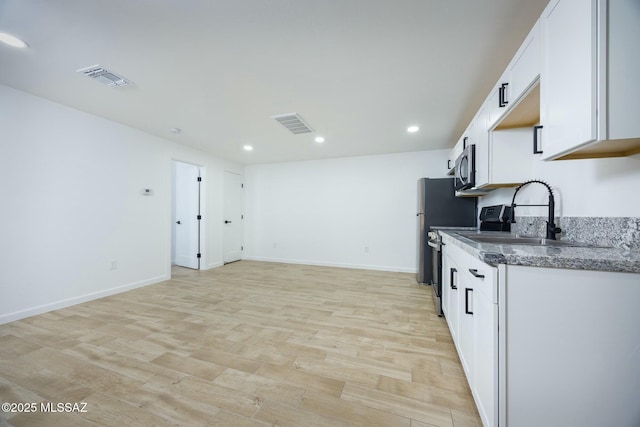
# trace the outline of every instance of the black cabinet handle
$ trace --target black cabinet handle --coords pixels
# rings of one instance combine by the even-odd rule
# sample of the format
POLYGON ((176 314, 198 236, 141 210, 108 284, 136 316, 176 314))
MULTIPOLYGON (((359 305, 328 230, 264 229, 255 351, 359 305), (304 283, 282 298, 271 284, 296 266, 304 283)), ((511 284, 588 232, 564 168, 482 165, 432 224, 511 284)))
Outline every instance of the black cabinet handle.
POLYGON ((463 149, 466 149, 467 145, 468 137, 465 136, 463 139, 463 149))
POLYGON ((455 268, 450 268, 450 285, 451 289, 457 290, 458 289, 456 285, 454 283, 454 276, 457 271, 457 269, 455 268))
POLYGON ((232 221, 226 220, 224 222, 225 224, 232 223, 232 221))
POLYGON ((499 100, 498 98, 499 104, 499 108, 507 107, 508 102, 506 99, 506 88, 508 85, 508 83, 502 83, 499 89, 499 100))
POLYGON ((484 278, 485 276, 481 274, 478 273, 477 269, 469 269, 469 271, 474 277, 479 278, 484 278))
POLYGON ((452 160, 448 159, 447 164, 447 169, 451 169, 450 163, 451 161, 452 160))
POLYGON ((472 315, 474 314, 473 311, 469 310, 469 293, 470 291, 473 292, 473 289, 471 288, 465 288, 465 314, 469 314, 472 315))
POLYGON ((533 154, 540 154, 544 152, 540 149, 539 151, 538 142, 538 131, 544 127, 540 125, 538 126, 534 126, 533 129, 533 154))

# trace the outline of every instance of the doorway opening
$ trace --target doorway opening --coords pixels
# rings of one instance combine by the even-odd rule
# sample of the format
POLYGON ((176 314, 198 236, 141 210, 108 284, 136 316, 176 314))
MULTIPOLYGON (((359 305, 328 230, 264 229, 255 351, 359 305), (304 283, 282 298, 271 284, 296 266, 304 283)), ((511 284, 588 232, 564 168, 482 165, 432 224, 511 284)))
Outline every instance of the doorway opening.
POLYGON ((201 188, 202 178, 200 166, 174 160, 172 164, 172 251, 171 261, 172 265, 196 269, 202 268, 200 262, 202 257, 201 246, 202 221, 201 202, 201 188))

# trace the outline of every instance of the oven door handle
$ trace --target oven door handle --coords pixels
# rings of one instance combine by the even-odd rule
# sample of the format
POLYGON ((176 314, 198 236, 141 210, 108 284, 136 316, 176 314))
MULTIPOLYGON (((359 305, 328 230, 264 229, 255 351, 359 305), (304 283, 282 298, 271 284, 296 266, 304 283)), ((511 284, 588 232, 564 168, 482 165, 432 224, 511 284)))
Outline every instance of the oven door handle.
POLYGON ((428 246, 429 246, 439 251, 441 250, 441 248, 440 244, 437 243, 432 241, 429 241, 427 242, 428 246))

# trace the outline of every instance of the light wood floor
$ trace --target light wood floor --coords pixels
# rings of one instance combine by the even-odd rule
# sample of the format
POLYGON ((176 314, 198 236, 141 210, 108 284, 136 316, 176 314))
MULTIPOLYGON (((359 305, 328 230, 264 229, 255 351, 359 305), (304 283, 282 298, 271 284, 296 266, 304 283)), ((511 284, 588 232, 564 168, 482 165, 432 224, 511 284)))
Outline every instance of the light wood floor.
POLYGON ((445 321, 434 314, 430 288, 418 286, 412 274, 242 261, 204 272, 175 268, 169 281, 0 326, 0 402, 87 402, 86 413, 0 413, 0 425, 82 426, 87 425, 132 426, 171 425, 264 426, 481 426, 480 421, 445 321))

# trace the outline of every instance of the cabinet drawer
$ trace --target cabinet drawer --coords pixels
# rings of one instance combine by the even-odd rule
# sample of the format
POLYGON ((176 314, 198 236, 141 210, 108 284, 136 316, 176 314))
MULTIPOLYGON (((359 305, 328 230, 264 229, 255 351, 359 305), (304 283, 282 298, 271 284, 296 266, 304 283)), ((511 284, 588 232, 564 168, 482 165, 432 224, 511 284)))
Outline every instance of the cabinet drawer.
POLYGON ((477 292, 491 299, 492 304, 498 304, 497 268, 483 262, 477 258, 470 256, 467 263, 465 263, 465 267, 461 272, 467 279, 473 286, 473 292, 477 292))
POLYGON ((444 254, 450 258, 457 266, 458 275, 465 280, 465 282, 469 283, 480 292, 491 298, 492 303, 497 304, 498 300, 497 272, 497 268, 485 263, 473 255, 452 243, 446 243, 444 247, 444 254))

